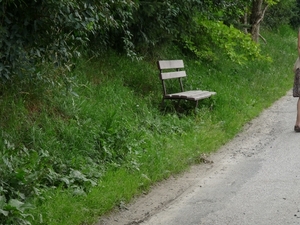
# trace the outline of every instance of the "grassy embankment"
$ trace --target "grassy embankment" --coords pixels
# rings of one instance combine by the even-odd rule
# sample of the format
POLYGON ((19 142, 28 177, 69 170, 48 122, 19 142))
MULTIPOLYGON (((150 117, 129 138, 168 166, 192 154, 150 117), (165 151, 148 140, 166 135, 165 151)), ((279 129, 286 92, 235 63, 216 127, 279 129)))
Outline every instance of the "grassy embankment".
POLYGON ((263 33, 268 44, 261 43, 263 52, 273 59, 272 63, 261 61, 249 62, 243 66, 227 61, 211 64, 198 64, 177 51, 169 50, 160 53, 157 58, 184 59, 188 76, 185 86, 188 90, 198 88, 216 91, 217 95, 211 99, 202 100, 196 114, 192 106, 186 105, 189 109, 181 113, 176 113, 168 103, 166 110, 160 110, 161 94, 161 86, 155 60, 135 62, 123 56, 111 53, 100 59, 79 63, 73 73, 63 79, 66 85, 50 84, 45 77, 36 80, 31 84, 20 83, 17 87, 3 88, 0 99, 2 136, 0 144, 7 150, 18 150, 17 156, 21 156, 23 160, 12 160, 19 172, 7 172, 7 179, 17 173, 15 180, 21 179, 23 187, 27 188, 27 195, 36 197, 25 199, 36 207, 25 211, 35 217, 31 224, 63 225, 92 224, 97 218, 122 202, 128 202, 134 196, 148 190, 151 184, 188 169, 189 165, 199 162, 200 156, 204 153, 213 152, 236 135, 245 124, 283 95, 292 87, 293 77, 292 68, 296 55, 296 37, 289 29, 281 29, 277 34, 263 33))

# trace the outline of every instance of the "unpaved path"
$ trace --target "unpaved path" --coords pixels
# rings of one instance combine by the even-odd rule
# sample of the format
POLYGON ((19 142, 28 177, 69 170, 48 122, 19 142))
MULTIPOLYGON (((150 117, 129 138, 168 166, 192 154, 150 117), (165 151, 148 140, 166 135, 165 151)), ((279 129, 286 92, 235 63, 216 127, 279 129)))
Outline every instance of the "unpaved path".
POLYGON ((206 163, 194 166, 187 172, 177 177, 171 178, 154 186, 149 193, 138 198, 128 205, 106 217, 101 218, 98 225, 130 225, 134 224, 149 225, 167 225, 224 224, 237 225, 246 224, 265 225, 300 224, 300 134, 294 133, 293 128, 296 112, 296 99, 291 96, 291 91, 285 96, 276 102, 259 116, 244 127, 243 131, 230 142, 222 147, 218 152, 209 156, 206 163))

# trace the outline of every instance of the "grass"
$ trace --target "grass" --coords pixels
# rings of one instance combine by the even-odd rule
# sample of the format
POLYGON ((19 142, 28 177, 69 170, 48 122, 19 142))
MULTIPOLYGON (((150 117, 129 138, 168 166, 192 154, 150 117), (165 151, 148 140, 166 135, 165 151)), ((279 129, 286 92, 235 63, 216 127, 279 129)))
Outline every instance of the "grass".
MULTIPOLYGON (((221 62, 199 63, 175 49, 169 48, 159 53, 156 58, 184 58, 188 75, 185 85, 188 88, 200 88, 216 91, 217 95, 211 99, 202 100, 195 114, 192 104, 184 103, 181 107, 187 109, 180 113, 176 112, 169 101, 161 111, 161 88, 155 59, 136 62, 114 52, 108 52, 105 57, 88 61, 76 62, 76 68, 70 75, 60 77, 52 71, 52 76, 57 77, 55 84, 45 76, 37 77, 28 83, 21 82, 16 85, 3 84, 0 99, 0 124, 2 128, 0 142, 2 146, 0 172, 2 179, 0 193, 32 206, 24 208, 15 207, 14 212, 34 224, 60 225, 93 224, 99 217, 143 192, 147 192, 152 184, 184 171, 191 165, 199 162, 199 158, 202 154, 216 151, 238 133, 247 122, 259 115, 261 111, 282 96, 292 87, 293 77, 292 68, 296 55, 296 36, 289 28, 283 27, 276 32, 263 32, 268 44, 261 43, 262 51, 273 59, 273 63, 259 60, 237 65, 225 59, 221 62)), ((0 223, 8 219, 0 214, 0 223)))

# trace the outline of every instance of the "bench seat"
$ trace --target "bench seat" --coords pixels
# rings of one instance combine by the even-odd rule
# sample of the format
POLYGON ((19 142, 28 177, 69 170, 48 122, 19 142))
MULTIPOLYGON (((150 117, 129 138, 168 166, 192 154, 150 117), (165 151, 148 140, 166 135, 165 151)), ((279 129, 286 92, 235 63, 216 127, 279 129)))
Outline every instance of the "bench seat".
POLYGON ((171 94, 167 94, 166 93, 165 98, 176 99, 182 99, 193 100, 195 101, 211 97, 211 96, 216 94, 216 92, 205 91, 197 90, 195 91, 190 91, 182 92, 171 94))

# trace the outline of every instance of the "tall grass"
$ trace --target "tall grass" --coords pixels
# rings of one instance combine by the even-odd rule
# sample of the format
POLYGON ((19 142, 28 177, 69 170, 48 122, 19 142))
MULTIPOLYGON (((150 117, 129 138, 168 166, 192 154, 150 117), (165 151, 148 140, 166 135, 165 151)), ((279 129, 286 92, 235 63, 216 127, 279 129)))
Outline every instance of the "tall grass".
POLYGON ((1 125, 0 180, 0 223, 24 224, 29 221, 33 224, 91 224, 114 207, 130 201, 133 197, 149 189, 150 185, 177 173, 184 171, 192 164, 197 163, 201 154, 215 151, 238 133, 245 124, 283 95, 292 87, 293 75, 291 69, 296 56, 296 40, 294 32, 284 26, 275 33, 263 32, 268 43, 261 43, 262 52, 272 58, 273 62, 255 61, 242 65, 237 65, 227 60, 211 63, 197 62, 173 48, 168 48, 153 59, 136 62, 114 52, 109 52, 102 58, 77 62, 75 70, 69 75, 60 77, 53 73, 34 78, 28 82, 21 81, 16 85, 3 84, 0 99, 1 125), (160 107, 162 92, 155 61, 162 58, 174 59, 182 58, 185 62, 188 75, 185 85, 187 89, 199 88, 216 91, 217 95, 210 99, 202 100, 195 114, 193 103, 183 103, 181 113, 175 110, 172 103, 168 102, 165 108, 160 107), (51 83, 47 76, 57 76, 56 83, 51 83), (9 199, 20 202, 12 205, 9 199))

